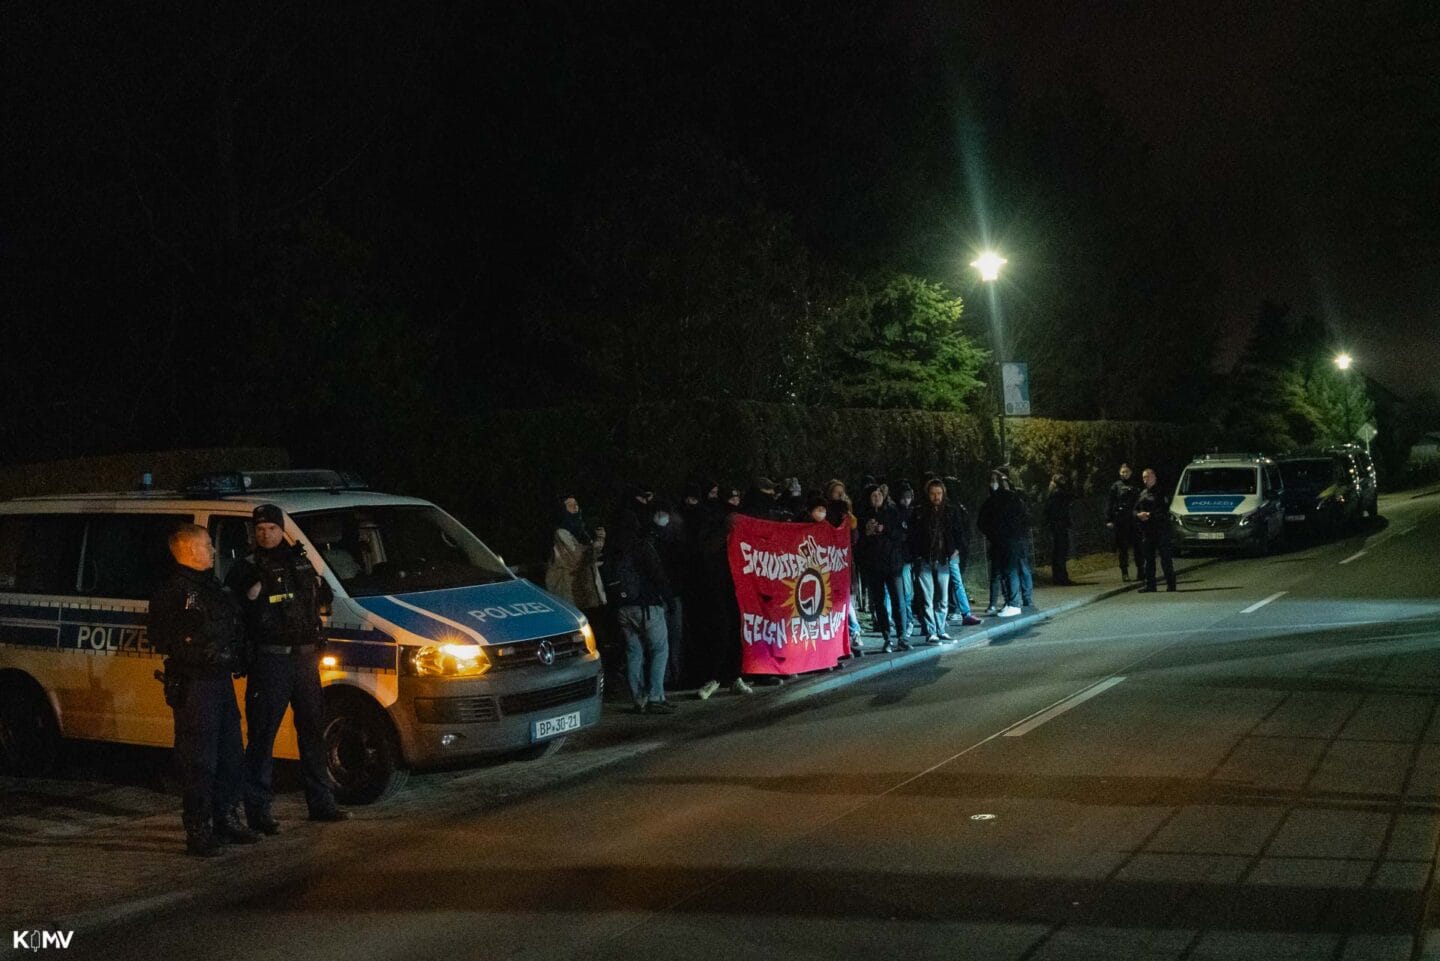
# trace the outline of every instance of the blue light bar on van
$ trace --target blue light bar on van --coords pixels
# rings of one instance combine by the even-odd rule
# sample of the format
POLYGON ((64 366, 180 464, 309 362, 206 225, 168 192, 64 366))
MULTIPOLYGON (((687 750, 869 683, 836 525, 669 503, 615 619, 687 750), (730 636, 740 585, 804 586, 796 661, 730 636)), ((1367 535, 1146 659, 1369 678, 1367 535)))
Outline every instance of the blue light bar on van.
POLYGON ((240 472, 214 472, 194 476, 188 479, 182 487, 186 493, 218 495, 233 494, 242 494, 247 491, 248 485, 246 476, 240 472))

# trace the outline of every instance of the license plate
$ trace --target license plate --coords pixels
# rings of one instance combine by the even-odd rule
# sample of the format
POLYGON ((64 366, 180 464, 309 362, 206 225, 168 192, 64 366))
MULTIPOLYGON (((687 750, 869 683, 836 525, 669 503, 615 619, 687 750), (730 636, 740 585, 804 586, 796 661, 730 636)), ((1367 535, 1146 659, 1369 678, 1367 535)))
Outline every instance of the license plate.
POLYGON ((1205 540, 1223 540, 1225 536, 1223 532, 1202 532, 1198 534, 1198 539, 1205 540))
POLYGON ((559 735, 581 727, 580 712, 572 712, 567 714, 534 722, 532 726, 532 741, 539 741, 559 735))
POLYGON ((1286 521, 1297 522, 1302 522, 1306 520, 1306 515, 1302 514, 1288 514, 1284 516, 1286 521))

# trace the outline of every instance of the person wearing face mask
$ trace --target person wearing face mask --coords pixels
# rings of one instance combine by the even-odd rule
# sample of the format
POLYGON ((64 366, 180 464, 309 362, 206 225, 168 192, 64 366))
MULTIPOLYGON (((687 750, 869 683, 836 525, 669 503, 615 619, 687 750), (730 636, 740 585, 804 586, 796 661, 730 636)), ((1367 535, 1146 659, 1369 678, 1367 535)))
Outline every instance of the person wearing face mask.
POLYGON ((868 506, 860 538, 855 550, 856 567, 863 572, 866 588, 870 593, 870 605, 883 641, 883 652, 910 649, 906 639, 906 616, 901 579, 904 568, 904 542, 905 532, 898 509, 889 499, 883 487, 873 486, 866 489, 864 497, 868 506))
POLYGON ((577 498, 572 494, 562 494, 557 500, 556 524, 552 536, 551 554, 546 569, 545 585, 548 592, 568 602, 589 616, 604 605, 606 600, 598 563, 604 549, 605 537, 604 527, 591 531, 586 524, 577 498))
POLYGON ((794 519, 799 522, 817 523, 825 522, 827 518, 828 502, 826 498, 817 491, 812 491, 805 500, 805 507, 794 519))
POLYGON ((990 493, 978 512, 977 526, 987 540, 987 555, 990 577, 988 606, 985 614, 1009 617, 1021 614, 1019 603, 1021 596, 1017 565, 1012 564, 1010 554, 1015 547, 1017 535, 1016 526, 1017 512, 1024 511, 1016 503, 1015 495, 1004 482, 1004 472, 998 468, 991 471, 989 483, 990 493))
POLYGON ((647 489, 636 488, 627 493, 618 512, 618 531, 607 543, 603 562, 607 592, 616 609, 617 618, 626 641, 626 678, 637 714, 668 715, 675 711, 666 697, 664 686, 669 651, 666 611, 672 592, 653 535, 654 523, 653 494, 647 489))
MULTIPOLYGON (((832 479, 825 485, 825 494, 828 500, 826 521, 834 527, 846 529, 850 533, 852 549, 858 537, 858 522, 853 510, 844 482, 838 479, 832 479)), ((852 568, 852 595, 847 605, 847 615, 851 656, 856 657, 862 656, 864 651, 861 639, 861 627, 858 617, 856 600, 854 594, 859 582, 852 568)))
POLYGON ((670 510, 668 502, 658 498, 652 505, 652 534, 671 588, 671 595, 665 606, 668 654, 667 665, 667 678, 672 687, 685 687, 688 662, 684 630, 686 598, 690 595, 691 566, 689 556, 689 545, 684 521, 678 512, 670 510))
POLYGON ((1137 572, 1141 564, 1138 545, 1138 535, 1133 511, 1141 489, 1132 482, 1132 471, 1129 463, 1122 463, 1119 468, 1117 480, 1111 484, 1107 492, 1105 506, 1105 526, 1113 532, 1114 546, 1124 583, 1130 581, 1130 556, 1134 554, 1137 572))

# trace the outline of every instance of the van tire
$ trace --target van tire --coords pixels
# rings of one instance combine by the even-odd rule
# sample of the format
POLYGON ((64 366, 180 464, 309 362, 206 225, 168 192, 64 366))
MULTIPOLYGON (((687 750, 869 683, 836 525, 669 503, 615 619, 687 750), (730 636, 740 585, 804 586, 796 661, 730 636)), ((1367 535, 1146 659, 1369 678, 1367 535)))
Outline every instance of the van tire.
POLYGON ((385 800, 395 795, 408 780, 409 770, 404 766, 393 726, 383 710, 365 695, 339 691, 327 692, 326 717, 323 736, 330 775, 336 782, 336 800, 342 804, 363 805, 385 800))
POLYGON ((45 774, 54 767, 60 744, 59 725, 51 705, 38 685, 26 675, 12 675, 0 679, 0 774, 19 776, 36 776, 45 774))
POLYGON ((535 744, 514 752, 511 756, 515 761, 534 761, 557 753, 563 746, 566 740, 566 736, 561 736, 535 744))

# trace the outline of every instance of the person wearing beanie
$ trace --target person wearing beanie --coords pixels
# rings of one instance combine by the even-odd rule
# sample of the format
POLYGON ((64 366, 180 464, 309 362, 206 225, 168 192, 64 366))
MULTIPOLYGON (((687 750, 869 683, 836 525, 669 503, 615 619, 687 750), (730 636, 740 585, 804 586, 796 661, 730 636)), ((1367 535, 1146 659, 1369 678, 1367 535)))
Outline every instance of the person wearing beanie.
POLYGON ((245 759, 244 802, 249 827, 266 834, 278 834, 279 824, 271 812, 274 740, 288 708, 293 711, 305 795, 310 820, 333 822, 347 819, 350 813, 337 806, 323 737, 324 707, 319 673, 322 642, 322 615, 334 599, 328 584, 319 576, 300 544, 286 541, 284 512, 274 504, 262 504, 253 510, 255 551, 233 567, 226 582, 242 605, 254 654, 245 693, 247 740, 245 759))

